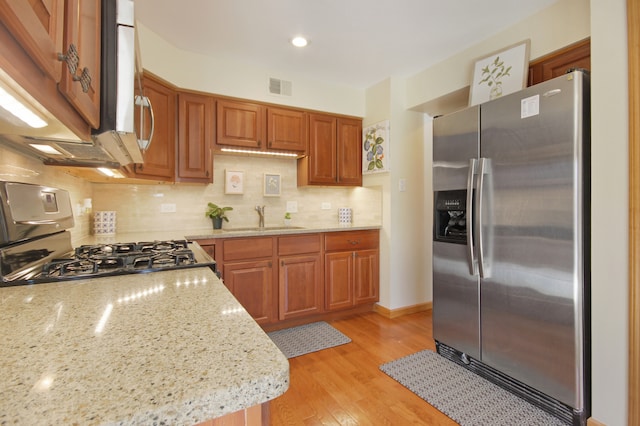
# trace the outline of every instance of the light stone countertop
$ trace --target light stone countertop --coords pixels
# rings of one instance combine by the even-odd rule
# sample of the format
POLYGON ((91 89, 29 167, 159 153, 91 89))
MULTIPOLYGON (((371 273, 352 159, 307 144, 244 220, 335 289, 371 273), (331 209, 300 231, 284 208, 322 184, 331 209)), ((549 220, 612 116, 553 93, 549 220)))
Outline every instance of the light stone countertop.
POLYGON ((289 362, 209 268, 188 269, 24 286, 0 288, 0 319, 2 327, 0 374, 0 424, 56 425, 60 424, 109 425, 155 424, 192 425, 274 399, 285 392, 289 385, 289 362))
POLYGON ((199 240, 224 238, 285 235, 311 233, 351 231, 381 229, 381 226, 376 224, 356 224, 345 226, 324 226, 320 227, 312 226, 293 226, 289 227, 279 226, 268 226, 263 229, 259 229, 256 227, 235 227, 225 224, 221 230, 215 230, 211 228, 185 230, 179 231, 159 231, 119 233, 112 235, 92 235, 82 238, 73 241, 74 247, 83 244, 90 244, 124 242, 133 242, 176 239, 199 240))

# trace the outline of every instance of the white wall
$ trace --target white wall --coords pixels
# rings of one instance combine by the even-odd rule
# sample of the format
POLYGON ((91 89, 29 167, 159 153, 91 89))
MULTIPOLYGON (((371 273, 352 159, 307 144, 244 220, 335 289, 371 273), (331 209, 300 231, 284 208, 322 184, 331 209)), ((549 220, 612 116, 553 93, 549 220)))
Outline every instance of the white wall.
POLYGON ((592 293, 593 417, 610 426, 627 425, 628 308, 628 113, 626 0, 591 0, 591 39, 592 147, 592 293))
POLYGON ((525 40, 530 38, 530 58, 534 59, 579 40, 589 37, 590 33, 589 21, 590 17, 589 8, 589 0, 561 0, 546 9, 495 35, 480 42, 461 52, 456 53, 448 59, 409 78, 407 86, 407 108, 414 108, 465 88, 469 86, 475 59, 479 58, 512 44, 525 40))
POLYGON ((364 90, 341 86, 336 86, 317 81, 310 81, 302 75, 285 75, 281 72, 275 73, 270 70, 228 60, 219 60, 190 52, 178 50, 142 24, 137 23, 137 30, 140 43, 144 68, 182 88, 259 101, 360 117, 364 116, 364 90), (293 97, 277 96, 268 93, 268 81, 269 77, 292 81, 293 97))

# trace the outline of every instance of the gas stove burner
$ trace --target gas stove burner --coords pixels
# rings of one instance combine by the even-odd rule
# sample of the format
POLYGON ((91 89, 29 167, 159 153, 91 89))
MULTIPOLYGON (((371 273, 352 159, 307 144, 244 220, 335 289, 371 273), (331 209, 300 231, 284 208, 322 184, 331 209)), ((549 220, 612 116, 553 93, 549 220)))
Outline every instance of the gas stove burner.
POLYGON ((162 241, 121 243, 90 245, 83 245, 76 248, 74 257, 67 259, 59 259, 50 262, 43 267, 43 275, 47 277, 61 277, 90 276, 147 271, 186 267, 197 264, 194 252, 189 248, 187 240, 170 240, 162 241))
POLYGON ((99 266, 96 262, 84 259, 57 259, 45 264, 43 268, 43 275, 50 277, 64 277, 83 276, 96 274, 98 272, 99 266))

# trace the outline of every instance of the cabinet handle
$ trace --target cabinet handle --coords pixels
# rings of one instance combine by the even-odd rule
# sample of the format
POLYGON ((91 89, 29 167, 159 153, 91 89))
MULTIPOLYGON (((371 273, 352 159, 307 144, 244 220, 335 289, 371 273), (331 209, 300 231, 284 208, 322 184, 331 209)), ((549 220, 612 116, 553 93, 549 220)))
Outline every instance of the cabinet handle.
POLYGON ((88 92, 91 85, 91 81, 92 81, 89 71, 89 69, 85 67, 82 72, 80 76, 76 75, 73 75, 72 79, 75 81, 79 81, 82 87, 83 92, 86 93, 88 92))
POLYGON ((284 268, 285 264, 284 260, 281 260, 281 266, 283 266, 284 268))
POLYGON ((66 63, 70 73, 75 77, 78 68, 79 58, 78 52, 76 46, 71 43, 66 53, 67 54, 58 53, 58 60, 66 63))
POLYGON ((352 245, 356 245, 360 243, 360 240, 348 240, 348 242, 352 245))
POLYGON ((269 261, 268 263, 268 267, 271 268, 272 266, 272 261, 269 261))
POLYGON ((146 96, 141 95, 137 95, 134 101, 136 106, 141 106, 140 111, 139 123, 140 135, 137 135, 137 141, 143 153, 149 148, 152 142, 154 134, 155 128, 155 117, 153 107, 150 99, 146 96), (150 128, 148 138, 144 139, 142 133, 145 126, 145 117, 144 110, 146 107, 149 111, 150 121, 150 128))
POLYGON ((256 141, 258 142, 257 145, 260 149, 261 145, 261 140, 256 141))
POLYGON ((268 143, 268 147, 271 148, 272 146, 272 141, 269 141, 268 143))

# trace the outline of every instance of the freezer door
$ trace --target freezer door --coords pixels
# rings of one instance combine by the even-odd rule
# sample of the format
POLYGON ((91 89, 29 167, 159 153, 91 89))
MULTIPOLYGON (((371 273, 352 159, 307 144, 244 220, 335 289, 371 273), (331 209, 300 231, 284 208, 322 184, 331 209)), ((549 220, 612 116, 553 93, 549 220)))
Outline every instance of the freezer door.
POLYGON ((584 376, 584 249, 583 183, 588 189, 588 161, 583 160, 588 150, 588 138, 582 139, 584 128, 583 113, 588 111, 588 106, 583 106, 582 73, 572 73, 529 88, 522 92, 481 105, 481 157, 488 159, 483 192, 483 205, 478 206, 482 219, 484 277, 481 281, 482 361, 487 364, 575 408, 582 409, 584 376))
MULTIPOLYGON (((468 244, 434 241, 433 246, 433 333, 436 340, 478 359, 480 355, 479 314, 479 277, 470 274, 468 260, 468 244)), ((434 119, 433 156, 433 183, 435 192, 467 189, 470 159, 477 158, 479 150, 479 108, 475 107, 434 119)))

